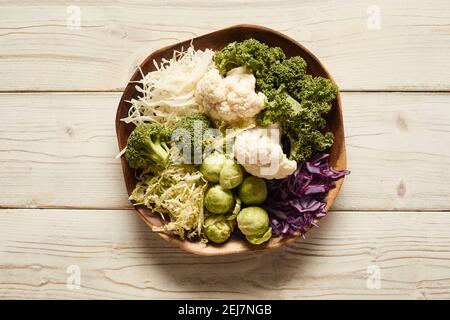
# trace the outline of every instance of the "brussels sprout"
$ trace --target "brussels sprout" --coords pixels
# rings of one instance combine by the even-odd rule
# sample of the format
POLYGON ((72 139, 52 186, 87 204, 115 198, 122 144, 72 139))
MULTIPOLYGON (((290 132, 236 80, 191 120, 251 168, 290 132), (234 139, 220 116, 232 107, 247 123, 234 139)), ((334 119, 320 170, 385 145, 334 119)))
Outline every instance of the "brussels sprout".
POLYGON ((249 205, 254 205, 263 203, 266 199, 268 193, 266 183, 263 179, 252 176, 245 178, 241 185, 239 186, 238 190, 238 194, 243 203, 249 205))
POLYGON ((234 221, 228 221, 225 216, 218 215, 214 215, 216 216, 211 216, 205 219, 204 224, 204 232, 207 238, 211 241, 217 243, 222 243, 226 241, 230 237, 234 227, 234 221))
POLYGON ((206 191, 204 201, 204 205, 207 210, 211 213, 217 214, 221 214, 229 212, 234 208, 235 202, 233 193, 229 190, 225 189, 220 185, 214 185, 206 191))
POLYGON ((262 233, 264 234, 258 235, 246 236, 246 239, 251 243, 255 245, 258 245, 263 243, 267 241, 271 238, 272 234, 272 229, 273 228, 269 227, 266 232, 262 233))
POLYGON ((218 183, 219 181, 219 175, 226 159, 224 155, 217 152, 214 152, 205 158, 200 166, 199 170, 202 174, 205 179, 209 181, 214 183, 218 183))
POLYGON ((265 232, 269 227, 269 217, 267 212, 262 208, 255 206, 251 206, 241 210, 237 217, 238 226, 242 233, 249 236, 254 235, 259 235, 265 232))
POLYGON ((248 241, 254 244, 260 244, 270 239, 272 232, 271 227, 269 227, 269 217, 267 212, 263 209, 255 206, 251 206, 241 210, 237 217, 238 228, 246 237, 248 241))
POLYGON ((232 189, 240 185, 243 179, 243 172, 241 166, 231 159, 227 159, 223 165, 222 170, 221 168, 219 182, 222 187, 226 189, 232 189))

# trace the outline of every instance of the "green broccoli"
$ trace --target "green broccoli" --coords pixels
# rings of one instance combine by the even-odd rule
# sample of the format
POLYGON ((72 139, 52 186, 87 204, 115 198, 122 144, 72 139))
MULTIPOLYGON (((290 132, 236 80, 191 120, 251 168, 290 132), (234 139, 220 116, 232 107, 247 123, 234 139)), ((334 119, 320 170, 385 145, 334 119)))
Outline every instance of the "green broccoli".
POLYGON ((238 43, 231 43, 223 49, 215 53, 214 61, 221 74, 225 74, 229 70, 243 65, 252 70, 256 78, 256 89, 263 92, 267 98, 267 107, 257 117, 258 124, 264 126, 274 123, 279 123, 282 128, 282 133, 288 137, 290 144, 290 160, 303 161, 309 158, 314 151, 324 151, 333 144, 333 136, 331 132, 322 133, 326 126, 325 116, 331 109, 331 101, 335 99, 339 88, 330 81, 322 77, 313 77, 307 74, 307 65, 304 59, 298 56, 287 58, 279 47, 269 47, 254 39, 249 39, 238 43))
POLYGON ((170 139, 170 136, 168 131, 164 125, 157 123, 152 123, 150 124, 146 123, 140 125, 135 128, 128 138, 127 147, 125 154, 127 160, 130 167, 135 168, 147 168, 154 165, 163 166, 165 163, 169 155, 169 148, 168 143, 170 139))
POLYGON ((212 134, 210 133, 211 124, 210 120, 203 113, 194 113, 181 117, 170 129, 171 139, 182 153, 184 159, 184 163, 194 164, 201 163, 203 152, 205 148, 211 141, 212 134), (191 151, 188 154, 187 151, 191 151))

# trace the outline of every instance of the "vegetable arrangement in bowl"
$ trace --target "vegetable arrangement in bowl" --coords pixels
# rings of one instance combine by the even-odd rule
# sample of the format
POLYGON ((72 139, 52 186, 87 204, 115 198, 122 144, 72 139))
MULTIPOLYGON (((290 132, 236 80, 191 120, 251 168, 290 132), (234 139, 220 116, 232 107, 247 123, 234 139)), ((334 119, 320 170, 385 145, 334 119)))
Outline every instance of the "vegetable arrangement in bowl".
POLYGON ((308 73, 308 63, 299 55, 287 55, 280 47, 268 45, 251 37, 237 41, 232 41, 217 49, 214 45, 197 50, 195 40, 186 48, 172 51, 172 57, 154 61, 155 70, 146 73, 141 71, 142 78, 134 83, 138 96, 131 97, 127 116, 120 118, 121 122, 133 126, 123 151, 126 164, 134 170, 137 178, 130 196, 134 205, 149 208, 152 216, 159 215, 161 223, 151 225, 153 230, 185 242, 202 243, 206 246, 225 246, 230 242, 240 241, 256 247, 269 243, 302 236, 327 212, 327 194, 349 172, 331 167, 329 153, 333 145, 333 133, 327 117, 338 94, 338 87, 328 79, 308 73))

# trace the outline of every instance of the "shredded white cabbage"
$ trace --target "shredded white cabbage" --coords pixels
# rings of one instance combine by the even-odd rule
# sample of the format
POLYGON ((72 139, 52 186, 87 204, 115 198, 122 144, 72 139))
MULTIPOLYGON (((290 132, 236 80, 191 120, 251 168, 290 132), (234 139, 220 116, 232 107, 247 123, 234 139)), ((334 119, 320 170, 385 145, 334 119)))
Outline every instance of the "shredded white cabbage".
POLYGON ((199 107, 196 103, 194 95, 197 84, 204 75, 213 65, 212 59, 214 54, 212 50, 208 49, 204 50, 195 50, 192 45, 186 50, 174 51, 173 57, 169 60, 165 59, 159 64, 155 61, 153 61, 157 70, 144 75, 141 69, 142 80, 137 81, 136 90, 143 95, 129 101, 131 104, 128 115, 129 116, 121 120, 127 123, 133 123, 136 125, 143 122, 157 122, 170 125, 177 121, 179 117, 192 112, 200 112, 199 107))
POLYGON ((168 217, 171 220, 160 227, 153 227, 153 231, 173 233, 177 235, 182 239, 186 238, 191 238, 202 235, 202 230, 204 217, 203 200, 205 191, 208 185, 202 174, 192 167, 188 166, 172 164, 156 173, 144 173, 141 177, 130 197, 138 205, 142 204, 149 208, 155 213, 159 213, 164 220, 168 217))

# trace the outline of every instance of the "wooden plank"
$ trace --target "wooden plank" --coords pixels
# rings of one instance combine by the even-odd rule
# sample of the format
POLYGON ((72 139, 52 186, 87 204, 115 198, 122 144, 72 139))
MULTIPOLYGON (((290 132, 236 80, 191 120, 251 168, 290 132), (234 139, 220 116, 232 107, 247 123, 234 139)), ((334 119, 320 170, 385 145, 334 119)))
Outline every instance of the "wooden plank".
POLYGON ((448 110, 450 94, 362 94, 343 94, 347 152, 348 150, 348 168, 353 172, 345 182, 335 206, 338 210, 445 210, 449 208, 448 202, 449 194, 448 182, 450 178, 447 168, 450 164, 450 153, 447 146, 450 136, 450 114, 448 110))
POLYGON ((300 41, 320 58, 334 76, 343 90, 450 90, 448 78, 450 71, 450 35, 448 21, 450 14, 450 2, 438 0, 424 2, 420 0, 400 1, 379 0, 375 2, 368 0, 334 1, 330 0, 288 1, 264 0, 253 6, 244 0, 218 1, 199 0, 186 2, 160 0, 150 1, 118 1, 107 0, 99 2, 77 3, 81 13, 81 29, 71 29, 74 11, 67 11, 70 4, 48 1, 2 1, 0 13, 0 90, 7 91, 22 90, 119 90, 124 87, 136 65, 151 52, 160 47, 239 23, 252 23, 274 28, 300 41), (378 11, 380 12, 380 29, 372 22, 378 11))
MULTIPOLYGON (((115 108, 121 96, 116 93, 74 94, 0 94, 1 125, 0 130, 0 175, 2 179, 0 186, 0 206, 10 208, 45 208, 60 207, 103 208, 129 208, 119 161, 113 158, 118 152, 114 127, 115 108)), ((335 210, 450 210, 448 181, 450 181, 450 153, 448 142, 450 129, 449 94, 345 93, 343 99, 348 161, 348 166, 352 172, 346 180, 334 207, 335 210)))
MULTIPOLYGON (((129 208, 119 161, 113 158, 118 153, 114 125, 115 109, 121 95, 115 93, 67 94, 42 94, 0 94, 0 145, 1 207, 40 208, 64 207, 85 208, 129 208)), ((343 99, 348 161, 348 166, 352 172, 346 180, 334 207, 335 210, 450 210, 448 182, 450 178, 450 152, 448 145, 450 127, 449 94, 345 93, 343 99)))
POLYGON ((78 207, 129 207, 119 161, 113 158, 119 152, 115 138, 114 122, 116 105, 121 97, 117 94, 1 94, 0 99, 2 124, 1 129, 0 175, 2 179, 1 189, 6 192, 0 201, 2 207, 78 207))
POLYGON ((22 298, 203 298, 265 299, 350 298, 398 298, 415 299, 450 298, 449 244, 450 212, 333 212, 323 220, 321 228, 313 230, 306 240, 299 240, 289 247, 261 254, 252 253, 221 257, 197 257, 174 248, 148 229, 131 210, 0 210, 0 297, 13 299, 22 298), (81 289, 67 289, 67 268, 72 265, 79 266, 81 273, 81 289), (370 277, 375 277, 373 270, 379 271, 380 290, 366 284, 370 277))

